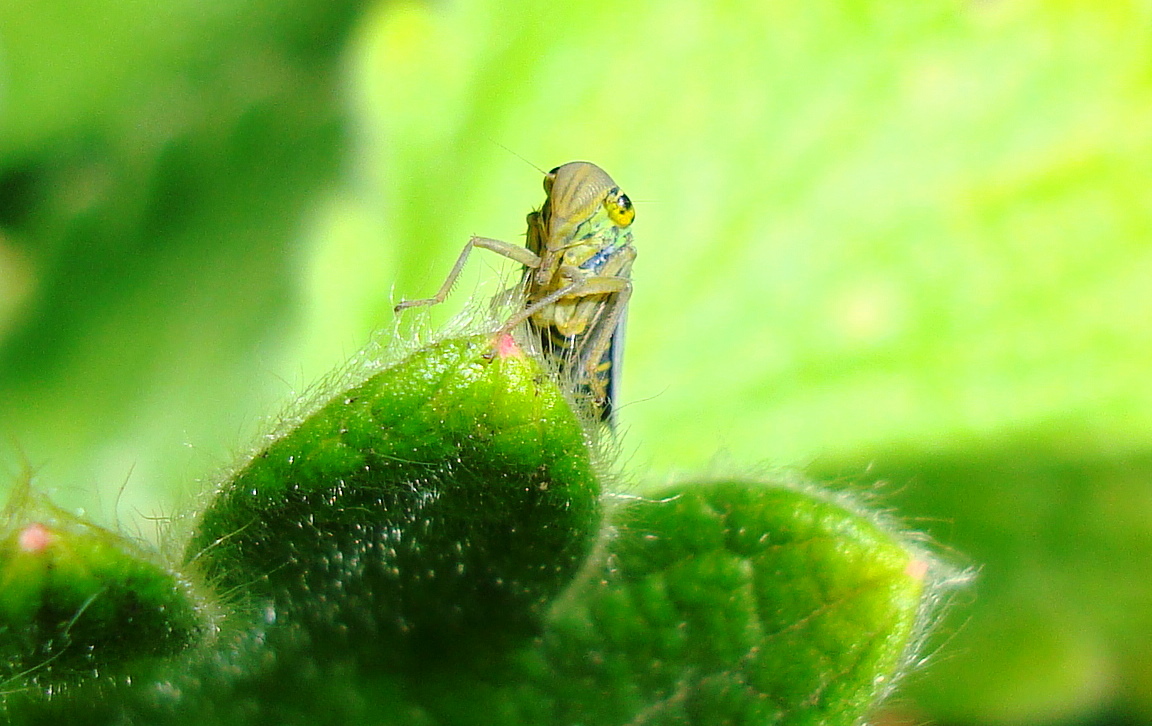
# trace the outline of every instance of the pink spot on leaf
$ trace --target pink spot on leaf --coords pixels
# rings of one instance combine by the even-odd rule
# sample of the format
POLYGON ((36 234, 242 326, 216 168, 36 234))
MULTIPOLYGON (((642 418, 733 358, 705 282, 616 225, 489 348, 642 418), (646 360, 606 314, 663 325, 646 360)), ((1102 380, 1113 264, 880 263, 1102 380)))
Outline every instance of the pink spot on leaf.
POLYGON ((494 343, 496 355, 501 358, 518 357, 523 357, 524 353, 509 333, 505 333, 498 336, 494 343))
POLYGON ((18 535, 18 544, 21 550, 31 553, 40 553, 47 549, 53 542, 54 536, 50 530, 43 523, 32 523, 25 527, 18 535))
POLYGON ((905 568, 905 574, 915 580, 924 580, 928 572, 928 564, 925 560, 917 559, 912 559, 905 568))

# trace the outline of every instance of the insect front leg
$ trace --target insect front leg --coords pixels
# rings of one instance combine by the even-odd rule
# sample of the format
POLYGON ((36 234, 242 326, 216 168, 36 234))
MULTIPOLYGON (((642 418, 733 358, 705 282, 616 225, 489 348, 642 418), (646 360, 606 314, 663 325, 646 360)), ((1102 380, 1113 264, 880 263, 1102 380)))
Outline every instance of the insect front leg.
MULTIPOLYGON (((512 316, 498 332, 498 335, 508 333, 541 310, 555 304, 562 299, 583 294, 579 291, 586 282, 586 278, 577 276, 564 285, 538 300, 528 305, 512 316)), ((566 268, 561 268, 562 273, 566 268)))
POLYGON ((540 258, 529 249, 496 239, 473 236, 465 246, 446 279, 435 295, 429 298, 403 301, 394 307, 394 312, 398 313, 408 308, 442 303, 446 299, 462 270, 472 249, 478 247, 490 250, 504 257, 520 263, 529 268, 537 268, 540 264, 540 258))

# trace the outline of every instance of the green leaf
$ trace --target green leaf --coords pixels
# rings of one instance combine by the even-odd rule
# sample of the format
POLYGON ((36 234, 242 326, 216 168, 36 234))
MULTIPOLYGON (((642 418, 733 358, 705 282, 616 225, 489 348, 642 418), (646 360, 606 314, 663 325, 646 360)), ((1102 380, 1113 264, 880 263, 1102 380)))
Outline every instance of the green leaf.
POLYGON ((51 695, 98 677, 110 683, 147 660, 178 654, 210 629, 189 582, 162 563, 157 556, 140 545, 50 504, 45 498, 30 491, 27 482, 15 490, 6 509, 0 533, 0 684, 0 693, 29 692, 33 697, 51 695))
MULTIPOLYGON (((590 435, 549 373, 505 336, 480 335, 434 343, 349 385, 290 424, 224 482, 200 518, 187 552, 190 565, 218 592, 221 629, 163 663, 129 671, 131 678, 98 678, 96 688, 55 694, 45 701, 19 702, 6 714, 16 723, 89 723, 244 724, 312 720, 402 726, 659 723, 666 724, 856 724, 889 689, 912 656, 943 571, 889 523, 848 500, 806 485, 735 480, 679 483, 652 497, 620 497, 602 522, 600 486, 590 435)), ((149 649, 125 652, 108 628, 131 628, 124 612, 100 613, 106 630, 87 650, 118 668, 149 649)), ((24 549, 39 549, 45 530, 23 527, 24 549)), ((84 573, 61 569, 70 582, 85 585, 84 573)))
POLYGON ((520 652, 507 668, 412 685, 437 724, 665 724, 855 724, 885 695, 911 655, 941 574, 931 557, 904 542, 902 536, 845 499, 837 499, 809 487, 748 481, 682 482, 661 491, 658 498, 630 502, 613 513, 618 532, 593 565, 556 604, 536 645, 520 652))
POLYGON ((582 424, 541 367, 516 347, 496 346, 487 335, 435 344, 341 392, 260 452, 225 484, 204 513, 189 549, 190 558, 220 590, 271 597, 278 617, 305 622, 321 648, 360 652, 366 661, 386 661, 394 670, 405 657, 417 664, 446 657, 458 660, 531 632, 554 597, 583 562, 599 528, 599 486, 582 424))

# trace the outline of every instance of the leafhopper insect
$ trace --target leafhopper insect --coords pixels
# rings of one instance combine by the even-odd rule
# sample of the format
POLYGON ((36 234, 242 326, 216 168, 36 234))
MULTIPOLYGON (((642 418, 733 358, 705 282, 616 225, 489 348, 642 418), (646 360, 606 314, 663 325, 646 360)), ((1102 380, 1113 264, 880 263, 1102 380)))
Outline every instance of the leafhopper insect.
POLYGON ((544 176, 545 203, 527 216, 527 243, 524 248, 504 241, 474 236, 468 241, 439 291, 431 298, 400 302, 394 311, 444 302, 475 246, 490 250, 524 265, 523 278, 515 291, 524 304, 501 328, 497 335, 507 334, 526 321, 532 343, 591 400, 601 420, 611 422, 620 369, 624 313, 632 291, 630 273, 636 254, 630 229, 636 213, 631 202, 607 173, 592 163, 576 161, 555 168, 544 176))

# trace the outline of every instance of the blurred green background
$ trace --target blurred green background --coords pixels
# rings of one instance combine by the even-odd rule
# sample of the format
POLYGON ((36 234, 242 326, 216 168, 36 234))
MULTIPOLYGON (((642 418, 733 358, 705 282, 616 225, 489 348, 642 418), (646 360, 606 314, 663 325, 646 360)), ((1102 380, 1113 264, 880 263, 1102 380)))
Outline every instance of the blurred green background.
MULTIPOLYGON (((947 559, 980 569, 977 584, 953 599, 924 673, 912 675, 896 705, 906 718, 958 724, 1147 723, 1152 720, 1152 218, 1152 2, 599 2, 356 2, 352 0, 237 0, 233 3, 0 0, 0 463, 11 479, 28 466, 57 501, 150 537, 274 424, 276 414, 392 322, 393 302, 434 292, 470 234, 520 240, 526 213, 542 201, 540 169, 583 158, 605 167, 637 203, 635 284, 624 376, 622 465, 638 487, 689 472, 753 473, 772 466, 804 467, 839 486, 863 488, 938 541, 947 559)), ((498 289, 515 271, 493 255, 476 254, 450 301, 415 323, 430 328, 498 289)))

